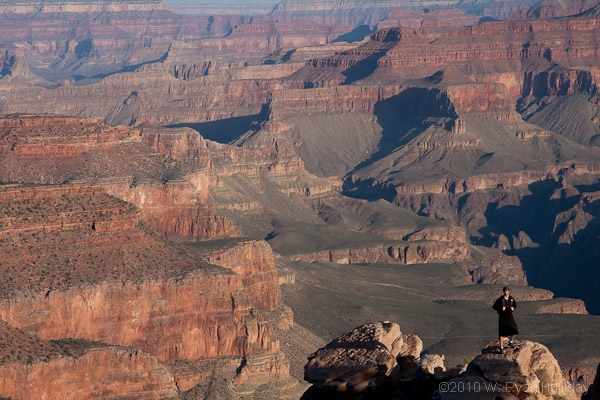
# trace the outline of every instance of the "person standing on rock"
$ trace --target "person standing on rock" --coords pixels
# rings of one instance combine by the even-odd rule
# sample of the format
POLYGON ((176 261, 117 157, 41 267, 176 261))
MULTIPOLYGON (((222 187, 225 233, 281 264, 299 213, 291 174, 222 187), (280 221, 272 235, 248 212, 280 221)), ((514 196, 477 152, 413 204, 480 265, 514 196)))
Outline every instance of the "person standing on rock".
POLYGON ((510 338, 508 345, 512 347, 515 337, 519 334, 517 325, 514 319, 513 314, 517 306, 516 302, 512 296, 510 296, 510 292, 508 287, 503 287, 503 295, 496 300, 493 307, 497 312, 499 316, 499 337, 500 351, 505 354, 505 350, 503 344, 503 337, 510 338))

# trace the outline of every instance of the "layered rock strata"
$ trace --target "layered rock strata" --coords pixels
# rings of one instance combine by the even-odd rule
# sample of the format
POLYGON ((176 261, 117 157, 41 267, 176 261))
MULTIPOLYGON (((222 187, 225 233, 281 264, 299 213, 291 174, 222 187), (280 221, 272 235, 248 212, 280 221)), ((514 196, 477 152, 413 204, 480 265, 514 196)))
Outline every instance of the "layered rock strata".
MULTIPOLYGON (((236 235, 239 231, 229 222, 230 230, 217 230, 211 221, 219 221, 208 189, 218 177, 208 160, 226 156, 206 149, 207 164, 175 161, 148 149, 139 130, 107 126, 98 121, 60 117, 8 116, 0 121, 3 144, 0 153, 4 167, 0 172, 4 185, 0 191, 0 237, 4 249, 0 271, 4 275, 0 316, 3 321, 41 340, 82 339, 139 349, 95 351, 76 361, 51 361, 51 367, 77 380, 78 363, 98 363, 98 396, 136 394, 145 398, 169 398, 206 381, 204 377, 185 371, 172 375, 160 363, 223 361, 223 370, 232 382, 254 386, 289 378, 289 362, 281 351, 276 332, 291 327, 291 311, 282 305, 272 251, 266 243, 244 240, 223 247, 218 243, 201 243, 202 251, 195 251, 193 245, 175 245, 162 237, 188 241, 192 238, 236 235), (130 384, 130 390, 114 385, 109 390, 102 374, 118 373, 119 368, 132 368, 138 378, 122 375, 130 384), (130 364, 120 363, 125 357, 130 364), (59 185, 63 181, 78 182, 59 185)), ((34 399, 40 392, 22 392, 28 379, 45 372, 46 365, 39 365, 35 371, 16 377, 5 372, 1 379, 9 379, 10 395, 34 399)), ((38 388, 53 393, 49 383, 42 380, 38 388)))
POLYGON ((218 215, 209 194, 208 187, 210 180, 206 173, 202 172, 203 166, 192 167, 178 163, 149 150, 142 142, 139 130, 129 128, 108 126, 96 120, 49 116, 39 117, 18 115, 1 118, 0 156, 5 164, 0 173, 0 179, 4 182, 21 182, 33 184, 57 184, 65 182, 84 182, 100 186, 108 193, 138 206, 154 229, 164 235, 210 238, 215 238, 239 235, 239 230, 228 219, 218 215))
POLYGON ((387 262, 403 264, 418 264, 431 262, 458 261, 467 259, 470 255, 466 245, 461 243, 425 242, 416 242, 412 243, 393 245, 382 245, 370 248, 343 249, 320 251, 308 254, 296 254, 287 256, 288 259, 295 261, 313 262, 322 261, 332 262, 340 264, 372 263, 383 262, 387 262))
POLYGON ((361 2, 354 0, 333 1, 323 0, 313 2, 309 5, 298 0, 284 0, 275 7, 271 15, 279 19, 292 20, 299 18, 329 24, 348 24, 356 26, 365 25, 376 25, 395 9, 432 9, 458 6, 474 14, 480 14, 497 18, 504 18, 521 8, 526 8, 534 2, 489 2, 482 4, 464 4, 452 0, 438 1, 369 1, 361 2))
POLYGON ((481 17, 469 14, 465 14, 462 10, 451 8, 448 9, 438 8, 419 10, 405 9, 394 9, 389 12, 385 18, 377 24, 377 29, 382 29, 393 28, 402 26, 415 28, 419 28, 422 24, 423 20, 433 18, 439 21, 440 24, 446 24, 452 26, 465 26, 476 25, 479 21, 481 17))
MULTIPOLYGON (((7 323, 47 339, 80 338, 127 346, 134 346, 157 355, 163 361, 232 355, 247 355, 252 343, 262 343, 267 351, 278 350, 277 340, 251 313, 250 306, 267 311, 274 311, 281 305, 272 255, 263 248, 264 258, 271 257, 271 262, 262 266, 269 274, 260 278, 267 284, 271 278, 275 285, 264 286, 265 293, 274 288, 274 293, 269 293, 265 302, 253 304, 251 297, 259 301, 256 287, 246 292, 240 275, 213 268, 204 267, 171 251, 164 245, 148 236, 139 228, 140 216, 133 211, 131 205, 112 198, 93 188, 32 188, 15 187, 3 190, 3 237, 8 246, 2 268, 5 274, 4 303, 0 314, 7 323), (200 315, 204 317, 185 320, 184 315, 200 315), (148 262, 138 265, 135 254, 148 262), (93 274, 89 273, 91 260, 95 260, 93 274), (184 306, 178 299, 181 295, 188 299, 184 306), (28 279, 35 270, 39 276, 34 280, 28 279), (29 249, 26 256, 21 253, 24 246, 29 249), (86 216, 78 208, 87 209, 86 216), (66 248, 59 252, 59 243, 66 248), (199 297, 192 293, 206 293, 199 297), (218 305, 223 308, 209 310, 218 305), (96 251, 88 250, 90 244, 96 251), (251 338, 242 340, 249 333, 251 338)), ((250 271, 244 271, 246 283, 255 278, 250 271)))
POLYGON ((80 398, 108 398, 112 396, 127 396, 150 399, 177 398, 178 391, 172 376, 169 372, 154 356, 134 349, 111 346, 85 341, 68 340, 54 341, 45 341, 8 325, 4 321, 0 321, 0 331, 2 335, 0 343, 1 354, 0 369, 0 396, 4 397, 24 399, 57 398, 75 397, 80 398))

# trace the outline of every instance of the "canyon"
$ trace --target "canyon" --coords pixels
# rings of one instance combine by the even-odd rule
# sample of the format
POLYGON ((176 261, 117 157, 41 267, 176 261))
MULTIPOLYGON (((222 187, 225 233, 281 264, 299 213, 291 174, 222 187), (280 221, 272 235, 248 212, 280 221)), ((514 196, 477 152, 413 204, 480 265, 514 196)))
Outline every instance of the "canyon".
MULTIPOLYGON (((283 1, 273 7, 166 6, 162 1, 56 1, 26 2, 0 0, 0 354, 0 398, 289 399, 342 396, 348 382, 360 381, 360 389, 411 377, 420 357, 453 374, 454 383, 493 382, 497 374, 536 386, 547 377, 563 386, 593 384, 588 398, 597 392, 599 310, 600 114, 597 84, 599 59, 597 5, 589 1, 529 2, 283 1), (512 364, 503 371, 490 343, 497 333, 490 305, 508 284, 519 305, 516 318, 526 338, 506 356, 512 364), (335 370, 348 354, 365 356, 359 369, 340 379, 335 370)), ((574 397, 572 392, 531 392, 516 395, 574 397)))
MULTIPOLYGON (((4 377, 3 396, 60 396, 71 387, 37 385, 33 391, 22 391, 25 381, 48 368, 63 368, 65 376, 76 376, 89 364, 99 368, 94 388, 101 384, 107 367, 144 371, 136 375, 141 386, 128 386, 136 395, 146 398, 206 390, 216 374, 226 381, 252 388, 250 394, 287 381, 279 395, 305 389, 289 375, 290 361, 282 351, 279 335, 294 326, 291 310, 282 302, 276 263, 271 246, 291 262, 320 262, 323 244, 334 263, 373 262, 372 251, 387 253, 396 263, 471 262, 479 277, 493 283, 499 268, 480 267, 492 259, 471 255, 464 230, 402 210, 388 203, 372 204, 336 193, 329 182, 307 172, 301 159, 286 142, 237 147, 209 141, 190 128, 128 127, 106 125, 99 120, 54 116, 11 115, 2 118, 2 211, 0 239, 5 250, 2 262, 3 283, 0 316, 9 329, 26 336, 9 343, 35 340, 53 349, 68 339, 83 347, 75 365, 67 360, 71 353, 60 348, 41 359, 26 352, 5 367, 12 372, 26 361, 40 370, 4 377), (317 232, 327 239, 314 247, 297 236, 317 232), (140 357, 138 364, 116 364, 111 358, 134 353, 140 357), (375 249, 362 254, 358 243, 367 241, 375 249), (384 246, 392 240, 407 244, 389 249, 384 246), (267 195, 261 193, 260 187, 271 187, 267 195)), ((539 307, 540 312, 583 313, 571 299, 562 302, 524 287, 531 299, 555 302, 539 307)), ((82 395, 95 389, 82 386, 82 395)), ((519 271, 520 263, 508 262, 519 271)), ((528 284, 524 276, 518 285, 528 284)))

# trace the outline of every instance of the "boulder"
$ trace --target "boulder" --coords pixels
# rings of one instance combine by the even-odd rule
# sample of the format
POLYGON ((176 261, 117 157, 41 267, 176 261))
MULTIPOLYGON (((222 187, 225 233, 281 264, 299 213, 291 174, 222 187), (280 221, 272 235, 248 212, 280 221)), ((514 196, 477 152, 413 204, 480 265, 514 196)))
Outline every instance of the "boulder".
POLYGON ((426 361, 426 368, 428 372, 433 374, 440 375, 446 372, 446 368, 444 364, 445 359, 445 355, 431 354, 426 354, 421 357, 421 361, 426 361))
POLYGON ((469 365, 466 372, 448 383, 447 390, 444 399, 452 399, 456 398, 465 399, 494 399, 499 398, 509 399, 516 398, 521 399, 542 400, 559 399, 573 400, 577 398, 572 385, 563 377, 559 364, 547 347, 539 343, 528 341, 516 341, 514 346, 506 348, 506 354, 500 354, 498 344, 491 343, 482 350, 482 354, 473 360, 469 365))
POLYGON ((403 335, 398 324, 387 321, 366 324, 351 330, 309 356, 309 361, 305 366, 305 380, 322 388, 331 388, 343 391, 349 386, 353 386, 355 391, 365 390, 369 383, 379 385, 384 382, 408 375, 413 376, 423 346, 422 341, 415 335, 403 335))

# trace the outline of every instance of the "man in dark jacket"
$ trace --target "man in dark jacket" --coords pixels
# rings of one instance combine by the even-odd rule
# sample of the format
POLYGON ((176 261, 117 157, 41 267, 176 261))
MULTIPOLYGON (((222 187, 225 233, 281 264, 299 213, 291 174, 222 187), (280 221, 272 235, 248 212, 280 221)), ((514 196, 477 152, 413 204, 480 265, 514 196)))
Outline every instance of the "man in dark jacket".
POLYGON ((512 346, 514 340, 518 333, 518 328, 513 316, 513 313, 517 305, 515 299, 510 294, 508 287, 503 287, 503 295, 495 301, 493 308, 498 312, 499 318, 499 334, 500 352, 505 353, 503 342, 504 337, 511 337, 508 345, 512 346))

